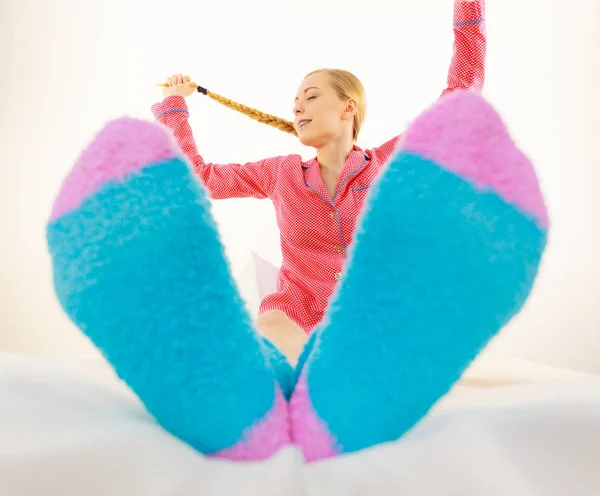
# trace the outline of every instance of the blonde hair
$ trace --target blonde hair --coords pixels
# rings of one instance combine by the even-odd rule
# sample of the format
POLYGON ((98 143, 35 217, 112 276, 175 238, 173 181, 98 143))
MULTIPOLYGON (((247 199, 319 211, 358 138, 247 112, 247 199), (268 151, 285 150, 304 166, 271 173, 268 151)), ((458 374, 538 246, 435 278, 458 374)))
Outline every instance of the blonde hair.
MULTIPOLYGON (((305 78, 311 75, 322 72, 326 73, 332 86, 341 100, 346 100, 353 97, 357 102, 357 106, 353 124, 353 140, 356 141, 366 115, 366 100, 363 86, 359 79, 351 73, 347 71, 339 69, 318 69, 307 74, 305 78)), ((193 86, 200 92, 217 102, 229 108, 239 112, 257 121, 293 135, 298 136, 293 122, 272 115, 236 102, 217 94, 211 92, 201 87, 194 83, 189 83, 193 86)))

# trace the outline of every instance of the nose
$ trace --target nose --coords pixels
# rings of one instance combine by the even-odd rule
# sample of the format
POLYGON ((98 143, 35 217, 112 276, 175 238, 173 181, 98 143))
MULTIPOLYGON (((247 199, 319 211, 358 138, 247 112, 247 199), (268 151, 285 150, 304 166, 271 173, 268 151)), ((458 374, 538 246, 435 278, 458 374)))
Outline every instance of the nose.
POLYGON ((303 109, 300 102, 299 102, 294 105, 293 112, 296 115, 298 115, 302 113, 303 111, 303 109))

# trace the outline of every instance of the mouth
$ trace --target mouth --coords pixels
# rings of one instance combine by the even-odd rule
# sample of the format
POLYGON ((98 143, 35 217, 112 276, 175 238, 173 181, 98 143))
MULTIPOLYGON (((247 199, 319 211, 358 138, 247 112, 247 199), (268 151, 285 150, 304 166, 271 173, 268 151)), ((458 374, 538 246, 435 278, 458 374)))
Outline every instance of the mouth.
POLYGON ((312 121, 307 119, 303 119, 299 121, 298 120, 297 127, 299 129, 301 129, 312 122, 312 121))

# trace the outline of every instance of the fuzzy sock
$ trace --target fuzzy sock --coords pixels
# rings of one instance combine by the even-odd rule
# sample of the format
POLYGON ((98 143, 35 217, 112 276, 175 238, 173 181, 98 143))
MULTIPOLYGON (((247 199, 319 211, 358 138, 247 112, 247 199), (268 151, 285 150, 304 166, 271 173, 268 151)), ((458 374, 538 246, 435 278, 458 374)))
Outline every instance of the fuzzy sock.
POLYGON ((125 118, 108 123, 84 152, 62 186, 46 232, 53 265, 55 289, 62 308, 99 349, 162 427, 204 454, 238 460, 267 459, 290 440, 287 404, 268 364, 268 349, 255 331, 230 272, 206 195, 166 130, 154 123, 125 118))
POLYGON ((343 277, 300 375, 290 402, 293 441, 300 446, 308 462, 354 451, 397 439, 414 426, 453 385, 477 354, 524 305, 534 282, 547 239, 548 217, 533 166, 511 139, 500 117, 478 94, 463 92, 442 99, 418 117, 403 136, 402 143, 370 193, 343 277))
POLYGON ((272 343, 267 339, 263 337, 263 342, 267 347, 269 355, 269 362, 274 373, 275 377, 278 382, 286 401, 290 399, 295 383, 295 371, 284 354, 272 343))

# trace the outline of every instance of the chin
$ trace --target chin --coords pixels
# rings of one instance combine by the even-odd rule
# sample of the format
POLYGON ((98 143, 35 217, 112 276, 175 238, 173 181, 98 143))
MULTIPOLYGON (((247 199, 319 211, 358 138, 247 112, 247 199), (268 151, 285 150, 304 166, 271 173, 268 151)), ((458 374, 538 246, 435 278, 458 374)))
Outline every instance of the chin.
POLYGON ((299 133, 298 137, 300 141, 303 145, 315 148, 319 148, 325 145, 331 138, 327 136, 321 134, 317 135, 306 132, 302 133, 299 133))
POLYGON ((316 147, 314 138, 309 136, 299 136, 299 140, 303 146, 316 147))

